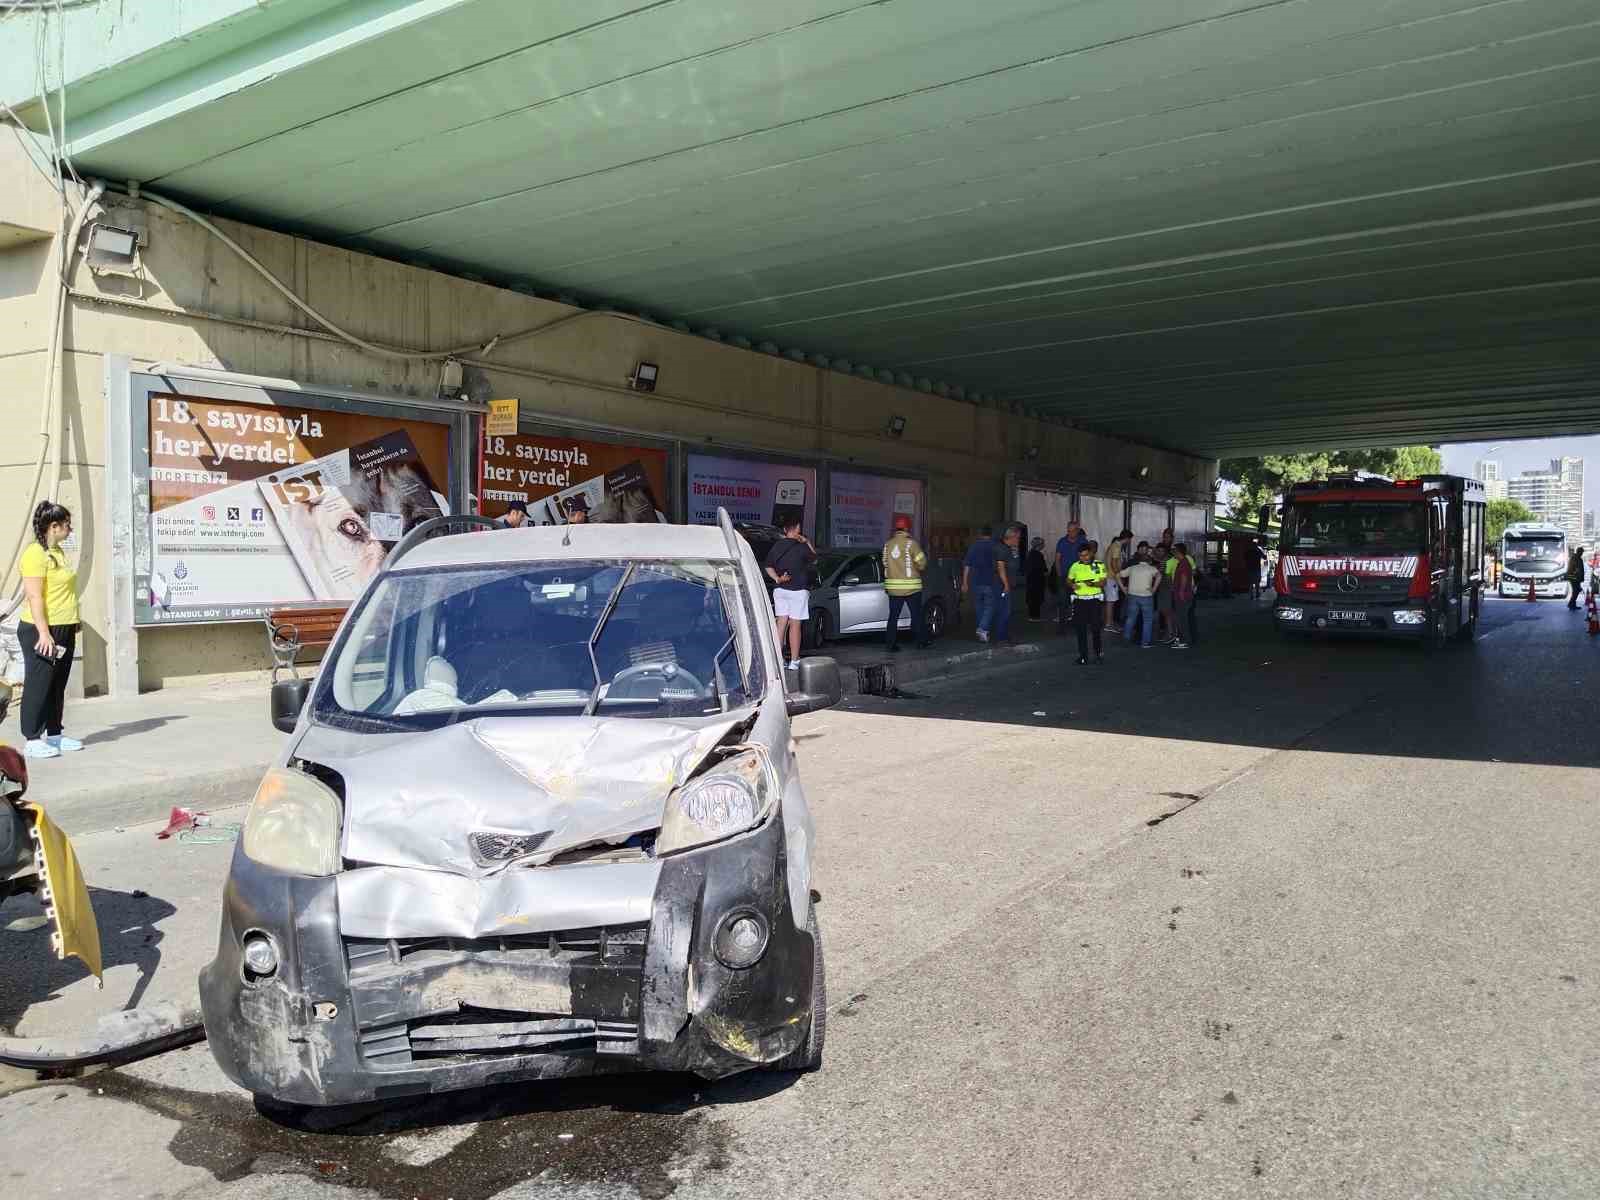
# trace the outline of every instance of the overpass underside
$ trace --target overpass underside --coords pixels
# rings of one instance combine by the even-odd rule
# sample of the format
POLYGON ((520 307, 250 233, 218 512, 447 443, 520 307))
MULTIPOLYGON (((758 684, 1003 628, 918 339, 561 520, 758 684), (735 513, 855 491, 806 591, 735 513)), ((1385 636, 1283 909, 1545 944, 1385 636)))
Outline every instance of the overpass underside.
MULTIPOLYGON (((1087 428, 1215 456, 1323 446, 1553 435, 1600 430, 1600 11, 1591 0, 1089 0, 1085 3, 795 0, 791 3, 473 0, 354 3, 206 1, 169 30, 133 25, 117 3, 66 10, 65 149, 78 169, 174 196, 218 214, 548 295, 617 305, 716 336, 1062 419, 1087 428)), ((32 55, 37 18, 18 15, 0 35, 0 66, 32 55)), ((31 76, 7 69, 11 102, 37 130, 47 127, 31 76)))

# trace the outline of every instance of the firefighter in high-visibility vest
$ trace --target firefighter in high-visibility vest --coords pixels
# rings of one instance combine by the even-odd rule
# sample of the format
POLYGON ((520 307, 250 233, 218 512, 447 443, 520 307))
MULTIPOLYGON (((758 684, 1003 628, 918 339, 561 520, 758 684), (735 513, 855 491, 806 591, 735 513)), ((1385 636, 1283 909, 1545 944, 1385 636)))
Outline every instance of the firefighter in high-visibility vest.
POLYGON ((922 576, 927 564, 927 554, 910 535, 911 519, 907 514, 897 514, 894 518, 892 535, 882 549, 883 579, 889 607, 886 634, 886 647, 889 652, 898 652, 898 624, 902 609, 909 607, 915 644, 919 648, 926 648, 929 643, 924 616, 922 576))
POLYGON ((1107 574, 1105 565, 1093 559, 1093 549, 1088 545, 1079 547, 1078 560, 1068 569, 1067 582, 1073 597, 1073 618, 1079 649, 1078 665, 1089 665, 1089 640, 1092 635, 1095 663, 1103 663, 1102 636, 1104 590, 1107 574))

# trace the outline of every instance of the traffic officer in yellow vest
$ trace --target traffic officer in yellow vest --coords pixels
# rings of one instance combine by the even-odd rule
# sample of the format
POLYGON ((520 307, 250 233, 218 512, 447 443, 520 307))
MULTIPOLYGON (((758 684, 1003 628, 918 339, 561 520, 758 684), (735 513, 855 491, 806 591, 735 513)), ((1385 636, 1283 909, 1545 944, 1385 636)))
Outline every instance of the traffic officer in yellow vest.
POLYGON ((892 537, 884 544, 882 555, 884 585, 889 604, 886 643, 887 651, 898 652, 898 624, 902 608, 909 607, 915 643, 918 648, 926 648, 929 643, 924 619, 923 588, 922 576, 927 564, 927 554, 910 535, 911 519, 907 514, 898 514, 894 517, 892 537))
POLYGON ((1094 560, 1092 546, 1084 545, 1079 548, 1078 559, 1068 570, 1067 582, 1073 598, 1072 617, 1076 632, 1079 650, 1078 665, 1089 665, 1089 640, 1092 635, 1095 664, 1103 664, 1102 644, 1103 604, 1107 571, 1104 564, 1094 560))

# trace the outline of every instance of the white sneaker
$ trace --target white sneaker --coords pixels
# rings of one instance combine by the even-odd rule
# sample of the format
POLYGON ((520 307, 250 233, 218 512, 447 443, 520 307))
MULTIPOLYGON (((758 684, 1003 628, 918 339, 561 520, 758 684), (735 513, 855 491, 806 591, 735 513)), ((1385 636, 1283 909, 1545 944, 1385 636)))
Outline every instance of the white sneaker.
POLYGON ((792 671, 798 671, 798 667, 799 665, 798 660, 791 660, 787 665, 787 670, 792 671))
POLYGON ((63 734, 52 736, 47 736, 46 741, 60 752, 73 752, 83 749, 83 743, 79 740, 63 734))
POLYGON ((981 642, 987 643, 989 640, 989 636, 988 632, 980 629, 976 631, 977 639, 981 642))
POLYGON ((60 757, 61 751, 44 739, 33 739, 26 742, 23 753, 26 758, 44 759, 60 757))

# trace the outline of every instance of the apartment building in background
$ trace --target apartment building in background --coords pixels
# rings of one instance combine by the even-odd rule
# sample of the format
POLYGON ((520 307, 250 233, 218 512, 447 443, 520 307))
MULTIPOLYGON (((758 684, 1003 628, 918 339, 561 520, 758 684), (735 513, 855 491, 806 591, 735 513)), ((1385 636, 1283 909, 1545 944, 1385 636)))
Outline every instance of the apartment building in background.
POLYGON ((1490 500, 1506 498, 1508 494, 1506 481, 1503 475, 1501 463, 1497 460, 1478 460, 1474 467, 1474 475, 1485 484, 1486 498, 1490 500))
POLYGON ((1584 459, 1567 456, 1551 460, 1549 471, 1524 471, 1521 476, 1504 481, 1508 496, 1525 504, 1538 519, 1563 528, 1574 544, 1584 539, 1584 459))

